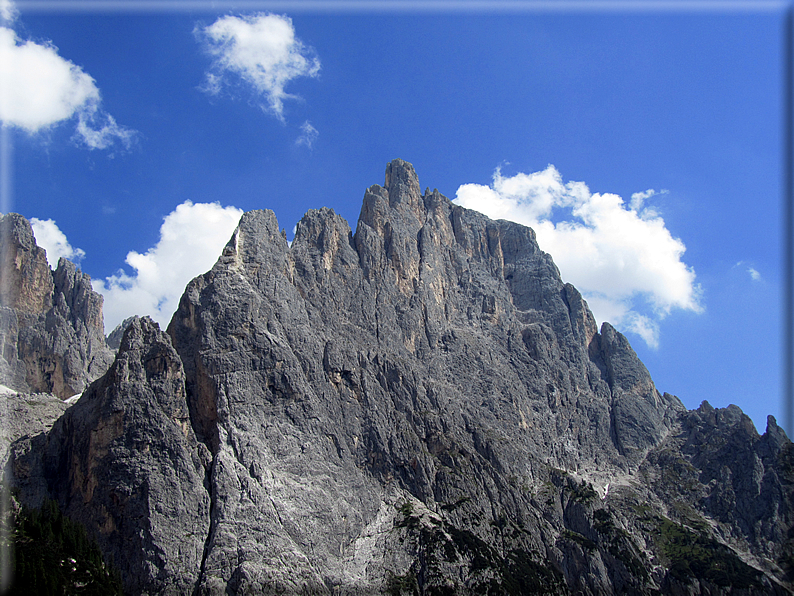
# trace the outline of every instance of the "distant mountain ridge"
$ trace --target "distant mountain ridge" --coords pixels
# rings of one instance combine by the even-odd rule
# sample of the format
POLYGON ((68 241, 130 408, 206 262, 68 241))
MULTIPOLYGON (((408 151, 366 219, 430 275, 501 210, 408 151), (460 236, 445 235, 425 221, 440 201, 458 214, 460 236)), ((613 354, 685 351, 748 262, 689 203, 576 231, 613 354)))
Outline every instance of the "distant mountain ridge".
MULTIPOLYGON (((606 323, 599 328, 578 290, 562 281, 551 257, 539 249, 532 229, 456 206, 436 190, 422 193, 412 165, 396 159, 387 166, 384 185, 366 189, 356 232, 330 208, 307 212, 289 245, 272 211, 247 212, 213 268, 190 282, 165 333, 147 317, 127 322, 115 359, 48 431, 21 436, 11 445, 6 478, 18 501, 34 507, 50 497, 89 531, 119 568, 129 594, 794 594, 794 447, 770 415, 763 437, 739 408, 686 410, 676 396, 661 394, 624 336, 606 323)), ((3 312, 18 313, 20 305, 70 304, 74 329, 94 328, 96 295, 83 293, 80 300, 36 298, 56 295, 27 236, 20 217, 0 220, 4 253, 33 255, 0 283, 3 312)), ((0 370, 12 388, 20 387, 20 357, 0 370)), ((5 334, 5 341, 20 354, 21 335, 5 334)), ((104 342, 84 354, 111 353, 104 342)))
POLYGON ((30 223, 19 214, 0 215, 0 318, 3 350, 0 354, 0 373, 6 386, 24 392, 52 393, 63 399, 79 394, 92 381, 104 374, 114 357, 105 342, 102 309, 103 297, 92 290, 89 277, 78 270, 72 262, 61 258, 55 271, 51 271, 44 250, 37 246, 30 223))

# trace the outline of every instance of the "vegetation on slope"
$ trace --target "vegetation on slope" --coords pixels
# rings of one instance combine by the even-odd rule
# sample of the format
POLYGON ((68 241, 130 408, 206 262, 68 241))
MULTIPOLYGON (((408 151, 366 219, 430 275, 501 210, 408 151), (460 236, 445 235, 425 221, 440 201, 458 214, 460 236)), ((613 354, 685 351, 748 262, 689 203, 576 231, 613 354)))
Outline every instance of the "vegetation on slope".
POLYGON ((64 516, 55 501, 46 501, 40 509, 23 508, 16 517, 13 533, 14 573, 8 596, 36 594, 40 596, 59 595, 110 596, 123 594, 119 574, 105 562, 97 544, 89 538, 83 526, 64 516))

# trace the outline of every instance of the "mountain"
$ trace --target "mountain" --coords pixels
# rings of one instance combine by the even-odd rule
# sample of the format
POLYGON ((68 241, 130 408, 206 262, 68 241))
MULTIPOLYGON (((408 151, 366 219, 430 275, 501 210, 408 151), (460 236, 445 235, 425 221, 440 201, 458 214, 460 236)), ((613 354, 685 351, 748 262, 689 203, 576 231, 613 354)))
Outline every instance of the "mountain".
POLYGON ((16 439, 48 430, 69 405, 63 401, 83 391, 90 383, 104 374, 113 360, 113 352, 106 346, 102 309, 102 296, 92 291, 89 277, 78 270, 72 262, 60 258, 56 271, 51 270, 44 250, 37 246, 30 223, 21 216, 14 213, 0 216, 0 386, 0 416, 4 423, 0 431, 0 461, 6 461, 9 444, 16 439))
POLYGON ((605 322, 599 330, 579 291, 562 281, 551 257, 540 250, 531 229, 460 208, 435 190, 422 193, 412 165, 397 159, 387 166, 385 184, 367 188, 355 233, 332 209, 307 212, 289 244, 272 211, 247 212, 214 267, 189 283, 165 333, 147 318, 131 320, 122 335, 115 361, 48 430, 13 442, 6 472, 17 500, 32 507, 54 498, 69 517, 84 524, 117 567, 130 594, 743 594, 794 594, 794 447, 770 415, 764 436, 738 408, 686 410, 676 396, 659 393, 626 338, 605 322))
POLYGON ((2 348, 0 355, 0 372, 3 384, 14 390, 32 393, 50 393, 65 399, 82 392, 85 387, 104 373, 112 361, 112 353, 105 342, 101 295, 93 292, 89 277, 78 270, 72 262, 61 258, 55 271, 50 270, 44 250, 37 246, 30 223, 17 213, 0 216, 0 328, 2 348))

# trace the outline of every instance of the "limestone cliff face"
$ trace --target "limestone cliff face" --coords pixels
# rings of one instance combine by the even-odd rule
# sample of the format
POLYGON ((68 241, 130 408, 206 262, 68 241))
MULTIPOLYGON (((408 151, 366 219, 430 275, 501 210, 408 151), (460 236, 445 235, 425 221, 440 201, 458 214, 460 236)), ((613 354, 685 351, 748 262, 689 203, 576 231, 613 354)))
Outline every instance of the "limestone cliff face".
POLYGON ((13 444, 11 468, 16 478, 17 494, 22 502, 35 506, 45 496, 58 500, 65 514, 90 528, 104 551, 122 573, 129 593, 189 594, 198 577, 209 518, 210 497, 203 484, 210 457, 205 447, 196 441, 185 398, 183 366, 168 337, 149 318, 135 319, 128 325, 114 363, 55 424, 48 434, 13 444))
POLYGON ((552 259, 538 248, 532 229, 462 209, 435 191, 422 193, 412 165, 397 159, 387 166, 385 185, 367 188, 356 232, 329 208, 305 214, 290 246, 271 211, 247 212, 213 269, 189 283, 165 335, 146 319, 130 323, 111 371, 94 383, 48 434, 13 444, 11 464, 20 498, 30 500, 54 494, 71 515, 87 523, 122 569, 130 593, 261 594, 787 594, 792 590, 794 451, 773 419, 762 438, 736 409, 686 411, 676 397, 659 393, 625 337, 606 323, 599 329, 576 288, 562 282, 552 259))
MULTIPOLYGON (((489 585, 497 592, 519 585, 519 594, 536 580, 557 592, 573 587, 596 593, 627 585, 638 591, 658 589, 663 578, 641 580, 604 559, 596 541, 576 542, 587 524, 591 535, 593 510, 568 497, 634 474, 647 455, 671 434, 684 410, 677 398, 659 394, 625 338, 607 324, 599 331, 577 289, 562 282, 550 257, 539 249, 531 229, 461 209, 435 191, 422 193, 411 164, 397 160, 387 167, 385 186, 368 188, 355 234, 333 210, 310 211, 299 224, 289 247, 271 211, 247 213, 214 269, 190 283, 168 330, 185 364, 187 396, 197 434, 213 453, 212 485, 215 501, 199 591, 330 590, 368 593, 385 587, 388 578, 415 584, 421 592, 481 593, 489 585), (586 562, 590 579, 581 580, 579 558, 586 562)), ((628 551, 642 553, 646 545, 629 542, 628 551)))
POLYGON ((102 297, 92 290, 89 277, 80 271, 68 260, 60 259, 56 271, 50 271, 45 251, 36 245, 30 223, 17 213, 0 216, 0 339, 3 343, 0 358, 0 383, 21 392, 36 393, 52 393, 64 399, 77 394, 106 371, 112 361, 112 353, 105 343, 102 310, 102 297))

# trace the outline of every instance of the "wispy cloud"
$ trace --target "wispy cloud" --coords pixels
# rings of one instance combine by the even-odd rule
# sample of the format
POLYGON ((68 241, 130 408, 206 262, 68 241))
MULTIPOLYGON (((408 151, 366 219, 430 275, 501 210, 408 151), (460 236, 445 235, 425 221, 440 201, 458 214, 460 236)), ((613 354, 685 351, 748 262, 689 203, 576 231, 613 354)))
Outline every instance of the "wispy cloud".
POLYGON ((669 191, 664 189, 658 192, 653 189, 648 189, 648 190, 631 194, 631 199, 629 207, 631 211, 639 211, 643 209, 643 206, 646 200, 654 196, 662 194, 668 194, 669 191))
POLYGON ((0 18, 5 24, 9 24, 16 20, 18 16, 18 11, 14 3, 9 0, 0 0, 0 18))
POLYGON ((737 268, 744 268, 750 277, 752 281, 761 281, 762 277, 761 273, 754 267, 748 264, 744 261, 738 261, 734 267, 737 268))
POLYGON ((650 190, 634 194, 628 207, 619 195, 591 193, 584 182, 563 182, 561 174, 551 164, 543 171, 504 178, 499 168, 495 171, 492 185, 465 184, 458 189, 455 202, 465 207, 475 209, 493 218, 507 219, 530 226, 535 230, 541 249, 551 254, 565 281, 571 282, 583 293, 597 320, 610 322, 622 329, 639 334, 649 346, 658 347, 659 333, 658 324, 673 308, 701 312, 700 291, 694 271, 681 260, 686 248, 681 240, 673 237, 656 211, 643 204, 657 192, 650 190), (642 313, 638 309, 644 301, 651 307, 642 313))
POLYGON ((314 142, 319 135, 319 132, 313 127, 309 121, 305 121, 300 128, 302 134, 296 139, 295 144, 299 146, 303 145, 310 149, 312 148, 314 142))
POLYGON ((89 105, 79 111, 75 137, 91 149, 107 149, 114 145, 117 141, 129 149, 137 134, 135 131, 117 124, 116 120, 109 114, 103 112, 95 105, 89 105))
POLYGON ((36 241, 37 245, 45 249, 47 256, 47 260, 51 268, 56 269, 59 258, 63 257, 72 261, 78 263, 84 258, 85 252, 81 249, 72 246, 67 239, 66 235, 60 230, 55 221, 51 219, 43 220, 31 217, 30 221, 36 241))
POLYGON ((241 210, 231 206, 223 207, 218 203, 203 204, 186 201, 164 218, 158 243, 143 254, 133 251, 127 253, 126 262, 135 272, 131 275, 122 270, 104 280, 95 280, 92 287, 104 296, 105 331, 110 332, 122 321, 132 315, 149 315, 163 327, 167 325, 188 282, 196 276, 210 269, 217 259, 231 236, 242 214, 241 210))
POLYGON ((256 95, 264 99, 263 109, 284 122, 284 100, 299 98, 287 93, 284 88, 292 80, 299 77, 317 77, 320 70, 320 62, 312 49, 304 45, 296 36, 291 19, 285 16, 261 13, 251 16, 224 16, 209 26, 197 30, 197 34, 204 40, 207 49, 214 59, 211 69, 207 74, 202 89, 211 94, 217 94, 237 78, 255 91, 256 95))
MULTIPOLYGON (((77 120, 75 138, 90 149, 104 149, 118 142, 129 148, 134 136, 134 131, 118 125, 113 118, 101 110, 101 96, 94 79, 73 63, 59 55, 58 50, 54 45, 20 40, 14 30, 8 27, 0 27, 0 121, 5 125, 20 128, 32 134, 73 118, 77 120)), ((0 10, 12 20, 14 16, 13 5, 6 2, 0 6, 0 10)))

